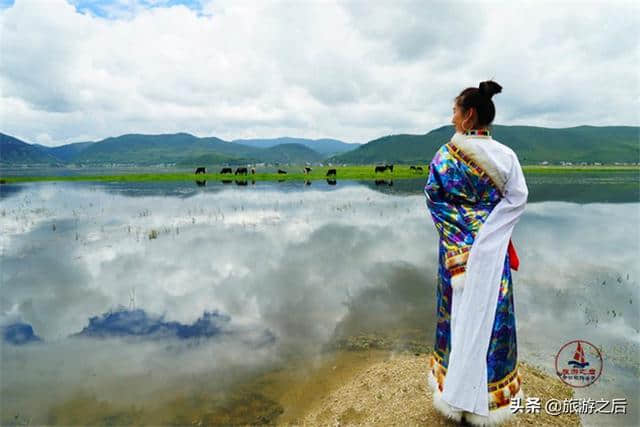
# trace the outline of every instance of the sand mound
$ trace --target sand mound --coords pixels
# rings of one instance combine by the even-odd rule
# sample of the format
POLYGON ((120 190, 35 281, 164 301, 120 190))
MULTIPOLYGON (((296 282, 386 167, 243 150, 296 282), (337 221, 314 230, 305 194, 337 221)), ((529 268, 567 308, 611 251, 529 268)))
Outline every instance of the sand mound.
MULTIPOLYGON (((440 426, 457 425, 438 413, 432 406, 432 392, 427 383, 428 355, 422 354, 418 356, 404 353, 392 355, 386 360, 373 362, 354 372, 352 376, 317 401, 295 424, 312 425, 417 425, 440 426)), ((521 362, 523 377, 523 389, 526 397, 540 397, 542 405, 540 413, 536 414, 520 413, 504 426, 531 425, 561 426, 580 425, 580 418, 576 415, 552 416, 544 412, 544 403, 548 398, 567 399, 573 397, 573 390, 558 379, 549 376, 533 366, 521 362)))

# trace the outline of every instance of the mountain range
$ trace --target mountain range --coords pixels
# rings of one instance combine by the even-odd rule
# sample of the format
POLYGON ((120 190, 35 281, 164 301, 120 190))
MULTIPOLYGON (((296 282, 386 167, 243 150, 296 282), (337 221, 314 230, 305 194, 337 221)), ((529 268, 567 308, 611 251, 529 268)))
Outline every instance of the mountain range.
MULTIPOLYGON (((448 141, 455 131, 449 124, 422 135, 398 134, 378 138, 363 144, 351 144, 333 139, 308 139, 287 137, 270 139, 241 139, 227 141, 214 137, 199 137, 186 133, 152 135, 130 134, 107 138, 99 141, 80 142, 53 147, 27 143, 12 136, 0 133, 0 163, 6 165, 61 165, 70 164, 97 165, 118 163, 140 165, 173 164, 184 166, 223 164, 272 163, 288 163, 295 164, 323 162, 354 164, 393 163, 428 163, 441 145, 448 141)), ((640 161, 640 126, 582 126, 560 129, 529 126, 515 126, 493 125, 491 129, 493 138, 510 147, 517 153, 522 164, 529 164, 570 162, 607 163, 640 161)))

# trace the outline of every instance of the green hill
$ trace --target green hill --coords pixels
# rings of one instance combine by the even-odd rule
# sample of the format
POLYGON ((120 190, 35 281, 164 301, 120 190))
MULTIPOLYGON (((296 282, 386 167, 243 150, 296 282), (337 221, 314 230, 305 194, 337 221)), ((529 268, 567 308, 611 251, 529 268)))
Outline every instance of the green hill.
MULTIPOLYGON (((280 138, 269 140, 247 140, 252 146, 227 141, 214 137, 201 138, 185 133, 153 135, 128 134, 99 141, 70 144, 52 148, 28 143, 0 132, 0 161, 4 164, 72 164, 98 165, 111 163, 141 165, 172 164, 195 166, 226 163, 233 164, 260 163, 301 163, 323 161, 352 164, 393 163, 428 163, 440 146, 448 141, 454 132, 453 126, 442 126, 423 135, 398 134, 378 138, 344 153, 328 157, 311 148, 315 143, 324 150, 343 149, 346 144, 332 140, 307 140, 291 138, 280 138)), ((537 164, 546 161, 553 165, 561 162, 588 163, 640 162, 640 128, 631 126, 582 126, 558 129, 527 126, 511 126, 493 125, 493 138, 513 149, 518 155, 522 164, 537 164)))
POLYGON ((30 144, 8 135, 0 133, 0 163, 7 164, 15 163, 26 164, 55 164, 60 163, 60 160, 51 154, 46 147, 30 144))
POLYGON ((261 139, 240 139, 232 141, 233 142, 253 147, 266 148, 272 147, 283 144, 301 144, 325 156, 334 155, 352 150, 360 144, 347 143, 333 139, 314 139, 316 140, 302 138, 280 137, 281 138, 261 139))
MULTIPOLYGON (((600 162, 604 163, 623 162, 640 162, 640 128, 629 126, 608 126, 604 127, 584 126, 557 129, 528 126, 511 126, 493 125, 492 130, 493 138, 513 149, 517 154, 522 164, 537 164, 544 161, 551 163, 570 162, 600 162)), ((337 163, 366 164, 385 162, 394 163, 428 163, 440 146, 447 142, 454 133, 453 126, 444 126, 423 135, 392 135, 379 138, 362 145, 350 152, 332 157, 328 160, 337 163)))

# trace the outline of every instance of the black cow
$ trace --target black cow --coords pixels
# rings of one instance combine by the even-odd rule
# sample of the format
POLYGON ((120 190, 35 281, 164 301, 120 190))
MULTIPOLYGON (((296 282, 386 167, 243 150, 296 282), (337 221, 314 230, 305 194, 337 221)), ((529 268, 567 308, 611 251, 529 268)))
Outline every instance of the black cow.
POLYGON ((195 171, 195 174, 206 174, 206 168, 204 167, 197 167, 195 171))
POLYGON ((304 169, 304 173, 307 174, 313 169, 309 167, 305 167, 304 169))
POLYGON ((386 171, 387 167, 386 165, 382 166, 376 166, 375 169, 375 173, 381 172, 381 173, 386 171))
POLYGON ((337 173, 336 169, 335 168, 333 169, 329 169, 326 174, 326 177, 333 176, 335 177, 337 173))
POLYGON ((238 167, 235 172, 234 175, 243 174, 243 175, 247 175, 248 172, 246 167, 238 167))
POLYGON ((414 170, 417 168, 413 165, 411 165, 409 169, 412 170, 416 171, 414 170))
POLYGON ((220 172, 220 174, 229 174, 233 173, 233 172, 232 168, 228 167, 224 167, 220 172))
POLYGON ((277 173, 280 174, 287 174, 287 172, 281 169, 278 169, 277 173))

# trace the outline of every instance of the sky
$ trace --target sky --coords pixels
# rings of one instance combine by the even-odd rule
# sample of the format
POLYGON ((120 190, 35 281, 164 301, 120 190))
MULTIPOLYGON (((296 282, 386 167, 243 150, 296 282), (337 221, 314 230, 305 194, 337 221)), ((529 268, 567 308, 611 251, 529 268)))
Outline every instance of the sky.
POLYGON ((450 123, 453 100, 465 87, 477 87, 481 81, 493 79, 504 88, 493 98, 497 111, 494 124, 560 127, 640 124, 640 5, 625 1, 553 1, 371 1, 117 0, 0 0, 0 131, 28 142, 52 146, 131 133, 152 134, 182 132, 225 139, 282 137, 329 138, 361 143, 390 134, 421 134, 450 123))

